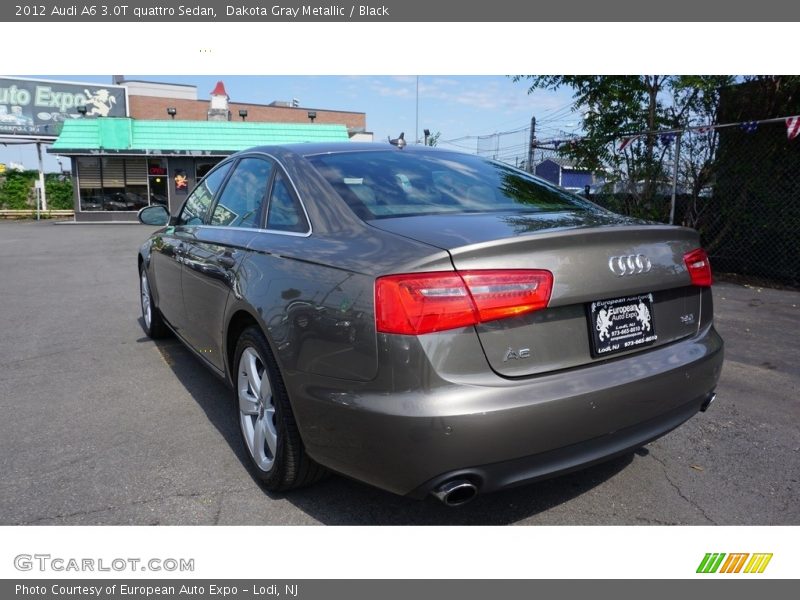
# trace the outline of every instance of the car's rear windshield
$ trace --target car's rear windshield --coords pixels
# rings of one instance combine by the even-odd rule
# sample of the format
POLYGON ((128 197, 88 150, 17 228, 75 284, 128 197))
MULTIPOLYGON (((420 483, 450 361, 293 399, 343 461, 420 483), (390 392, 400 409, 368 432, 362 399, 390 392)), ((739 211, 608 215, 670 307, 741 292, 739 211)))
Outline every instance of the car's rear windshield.
POLYGON ((314 155, 306 157, 337 191, 358 216, 366 220, 432 214, 476 212, 545 212, 587 210, 597 210, 597 206, 519 170, 475 156, 443 151, 439 152, 419 152, 389 149, 377 151, 360 151, 314 155))

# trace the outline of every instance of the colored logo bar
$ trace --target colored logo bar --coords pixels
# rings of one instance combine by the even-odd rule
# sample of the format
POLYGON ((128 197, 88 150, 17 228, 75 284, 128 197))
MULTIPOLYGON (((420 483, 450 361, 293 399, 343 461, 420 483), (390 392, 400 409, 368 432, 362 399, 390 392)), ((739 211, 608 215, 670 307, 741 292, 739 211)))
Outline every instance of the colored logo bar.
POLYGON ((763 573, 771 559, 773 555, 772 553, 756 553, 752 554, 746 553, 706 553, 696 571, 698 573, 763 573))

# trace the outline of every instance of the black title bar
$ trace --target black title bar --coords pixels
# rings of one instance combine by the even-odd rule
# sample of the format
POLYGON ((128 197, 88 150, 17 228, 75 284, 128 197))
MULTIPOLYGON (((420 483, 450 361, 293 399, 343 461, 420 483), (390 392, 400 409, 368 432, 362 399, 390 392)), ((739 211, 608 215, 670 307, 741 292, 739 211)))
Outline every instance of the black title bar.
POLYGON ((228 2, 217 0, 188 1, 184 3, 125 0, 101 3, 43 0, 34 2, 0 4, 0 20, 8 22, 252 22, 581 22, 768 22, 800 21, 800 3, 791 3, 784 0, 762 0, 756 3, 739 0, 672 0, 668 2, 643 2, 639 0, 573 0, 569 2, 521 2, 517 0, 494 0, 484 3, 459 0, 393 0, 348 2, 256 1, 228 2))

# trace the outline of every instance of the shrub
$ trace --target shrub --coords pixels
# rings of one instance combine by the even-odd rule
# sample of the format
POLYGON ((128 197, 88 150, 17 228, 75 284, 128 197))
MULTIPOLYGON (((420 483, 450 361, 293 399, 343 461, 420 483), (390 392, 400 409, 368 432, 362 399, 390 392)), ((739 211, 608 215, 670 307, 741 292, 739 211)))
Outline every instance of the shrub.
POLYGON ((63 179, 58 175, 47 175, 45 181, 46 195, 48 208, 52 210, 68 210, 73 208, 73 188, 71 179, 63 179))

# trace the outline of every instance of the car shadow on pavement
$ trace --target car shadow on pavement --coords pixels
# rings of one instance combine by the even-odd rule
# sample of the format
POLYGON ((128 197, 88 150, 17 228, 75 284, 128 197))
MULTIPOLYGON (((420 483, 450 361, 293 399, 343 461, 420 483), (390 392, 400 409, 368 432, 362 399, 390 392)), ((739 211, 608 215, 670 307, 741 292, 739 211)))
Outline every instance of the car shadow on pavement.
MULTIPOLYGON (((164 361, 197 404, 205 413, 210 423, 214 425, 245 467, 249 461, 241 442, 232 400, 232 393, 226 385, 200 362, 175 336, 157 340, 143 337, 136 341, 154 343, 164 361)), ((139 318, 140 325, 143 320, 139 318)))
MULTIPOLYGON (((285 495, 286 499, 301 510, 323 523, 333 525, 503 525, 516 523, 551 509, 587 492, 617 474, 631 463, 633 454, 623 456, 575 473, 511 489, 479 496, 468 504, 453 508, 447 507, 431 497, 421 500, 405 498, 335 475, 311 487, 297 490, 285 495)), ((573 514, 566 522, 574 523, 575 518, 573 514)), ((590 514, 585 524, 592 524, 590 514)), ((549 524, 560 524, 556 521, 549 524)))
MULTIPOLYGON (((312 518, 324 524, 339 525, 501 525, 514 523, 551 509, 587 492, 611 478, 628 466, 633 459, 633 452, 584 470, 517 488, 479 496, 467 505, 455 508, 446 507, 431 497, 422 501, 398 496, 341 476, 333 474, 312 486, 281 494, 264 491, 265 497, 285 500, 312 518)), ((201 365, 198 359, 174 337, 154 342, 165 362, 223 437, 249 474, 251 468, 240 439, 231 392, 224 383, 201 365)))

